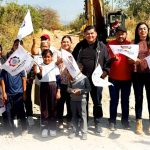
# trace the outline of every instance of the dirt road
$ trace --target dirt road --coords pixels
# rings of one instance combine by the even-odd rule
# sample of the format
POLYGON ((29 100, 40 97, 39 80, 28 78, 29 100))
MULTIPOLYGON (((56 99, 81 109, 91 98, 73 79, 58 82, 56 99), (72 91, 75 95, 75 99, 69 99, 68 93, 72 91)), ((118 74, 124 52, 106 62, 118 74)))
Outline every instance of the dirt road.
MULTIPOLYGON (((150 148, 150 136, 146 134, 146 130, 148 126, 148 115, 146 98, 144 97, 143 113, 143 117, 144 127, 145 134, 140 136, 135 134, 134 132, 135 128, 135 121, 134 116, 135 118, 134 105, 134 96, 133 92, 131 93, 130 100, 130 121, 131 129, 129 130, 123 130, 120 122, 121 118, 121 112, 120 105, 119 103, 117 122, 117 130, 113 132, 108 129, 109 106, 109 97, 108 88, 105 88, 103 92, 103 105, 104 117, 101 124, 103 130, 102 134, 98 135, 95 135, 94 130, 94 126, 92 115, 92 102, 90 101, 89 105, 90 115, 88 133, 88 139, 85 141, 81 140, 80 137, 76 137, 73 139, 68 139, 67 135, 67 131, 61 132, 58 133, 57 137, 53 138, 51 137, 45 138, 41 138, 40 130, 39 109, 35 104, 34 107, 34 119, 36 124, 33 127, 29 134, 26 134, 22 136, 20 135, 19 134, 12 138, 8 137, 4 131, 2 126, 0 126, 0 150, 34 150, 112 150, 128 150, 132 149, 141 150, 149 150, 150 148)), ((61 39, 62 36, 56 35, 59 37, 54 39, 54 41, 55 41, 53 45, 59 47, 59 43, 61 39)), ((78 37, 74 36, 73 39, 75 45, 78 41, 78 37)))

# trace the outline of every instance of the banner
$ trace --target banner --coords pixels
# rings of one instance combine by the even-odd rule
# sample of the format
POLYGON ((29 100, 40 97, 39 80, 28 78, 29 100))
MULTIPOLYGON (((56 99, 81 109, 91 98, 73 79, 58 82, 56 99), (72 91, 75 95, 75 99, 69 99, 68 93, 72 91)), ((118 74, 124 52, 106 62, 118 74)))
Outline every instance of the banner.
POLYGON ((129 45, 109 45, 111 49, 114 54, 118 54, 119 53, 124 55, 134 60, 135 62, 138 56, 139 50, 139 45, 137 44, 131 44, 129 45))
POLYGON ((64 63, 70 74, 73 78, 77 77, 77 76, 80 72, 80 70, 74 58, 71 53, 67 52, 67 51, 62 49, 61 51, 62 55, 62 58, 64 63))
POLYGON ((3 69, 10 73, 13 77, 14 76, 16 75, 27 68, 29 68, 30 65, 30 67, 32 66, 34 61, 33 59, 25 50, 21 45, 19 45, 17 50, 13 53, 1 67, 3 69))
POLYGON ((92 75, 92 80, 94 85, 100 87, 106 87, 112 85, 113 85, 113 84, 109 82, 104 79, 100 78, 100 76, 101 76, 103 72, 99 64, 96 69, 94 71, 92 75))
POLYGON ((17 39, 21 40, 21 39, 30 34, 33 32, 33 27, 30 13, 30 11, 29 9, 22 23, 17 36, 17 39))

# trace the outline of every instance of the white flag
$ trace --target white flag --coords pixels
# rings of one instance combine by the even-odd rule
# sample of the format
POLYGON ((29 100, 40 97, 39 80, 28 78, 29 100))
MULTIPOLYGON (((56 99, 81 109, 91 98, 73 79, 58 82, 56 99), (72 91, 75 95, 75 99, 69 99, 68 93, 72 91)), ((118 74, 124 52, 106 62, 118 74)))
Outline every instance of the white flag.
POLYGON ((14 76, 16 75, 30 66, 33 65, 33 61, 34 61, 33 59, 25 50, 21 45, 19 45, 17 50, 13 53, 1 67, 3 69, 10 73, 13 77, 14 76))
POLYGON ((137 44, 131 44, 129 45, 109 45, 114 54, 118 54, 119 53, 124 55, 134 60, 135 62, 138 56, 139 50, 139 45, 137 44))
POLYGON ((92 75, 92 81, 94 85, 100 87, 104 87, 108 86, 113 85, 113 84, 109 82, 104 79, 100 78, 100 76, 101 76, 103 72, 99 64, 96 69, 94 71, 92 75))
POLYGON ((30 34, 33 32, 33 27, 30 13, 30 11, 29 9, 22 23, 18 33, 17 38, 21 40, 21 39, 30 34))
POLYGON ((62 49, 61 51, 62 53, 62 58, 64 63, 70 74, 73 78, 77 77, 77 76, 80 72, 80 70, 74 58, 71 53, 67 52, 67 51, 62 49))

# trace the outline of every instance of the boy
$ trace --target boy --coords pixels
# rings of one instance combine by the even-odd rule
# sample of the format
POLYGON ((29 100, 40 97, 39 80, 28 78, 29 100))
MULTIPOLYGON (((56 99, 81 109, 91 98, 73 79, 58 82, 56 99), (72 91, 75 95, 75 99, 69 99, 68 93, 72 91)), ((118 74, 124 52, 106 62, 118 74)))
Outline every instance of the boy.
POLYGON ((6 111, 4 115, 4 122, 8 128, 8 131, 11 133, 13 133, 14 129, 14 124, 13 119, 14 119, 16 115, 18 119, 20 119, 22 127, 22 131, 25 131, 27 128, 26 122, 25 113, 24 107, 23 100, 25 100, 26 94, 26 82, 25 71, 23 71, 18 74, 14 76, 13 76, 6 71, 4 70, 2 70, 1 75, 2 94, 3 99, 6 109, 6 111))
POLYGON ((78 134, 78 125, 79 119, 81 120, 81 124, 80 124, 82 135, 82 139, 85 140, 87 139, 87 114, 86 110, 87 102, 86 97, 87 99, 87 95, 91 89, 89 81, 87 77, 81 73, 76 77, 76 78, 72 80, 68 86, 68 92, 70 93, 71 99, 71 105, 72 115, 71 126, 69 136, 71 139, 75 137, 75 134, 78 134))

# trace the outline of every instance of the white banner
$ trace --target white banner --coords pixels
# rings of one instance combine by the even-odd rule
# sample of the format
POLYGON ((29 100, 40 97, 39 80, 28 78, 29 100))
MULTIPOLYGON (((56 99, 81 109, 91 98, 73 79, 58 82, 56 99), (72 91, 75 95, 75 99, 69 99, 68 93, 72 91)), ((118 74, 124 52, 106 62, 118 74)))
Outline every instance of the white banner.
POLYGON ((33 28, 32 21, 30 13, 30 11, 29 9, 22 23, 18 33, 17 38, 21 40, 21 39, 30 34, 33 32, 33 28))
POLYGON ((67 51, 62 49, 61 51, 62 53, 62 57, 63 61, 71 76, 74 78, 80 73, 80 70, 74 58, 71 53, 67 52, 67 51))
POLYGON ((1 67, 3 69, 10 73, 13 77, 14 76, 16 75, 30 66, 30 68, 32 64, 33 66, 33 61, 34 61, 33 59, 25 50, 21 45, 19 45, 17 50, 13 53, 1 67))
POLYGON ((134 60, 135 62, 138 56, 139 50, 139 45, 137 44, 131 44, 129 45, 109 45, 111 49, 114 54, 118 54, 119 53, 124 55, 134 60))
POLYGON ((96 69, 94 71, 92 75, 92 80, 94 85, 100 87, 106 87, 112 85, 113 85, 113 84, 109 82, 104 79, 100 78, 100 76, 101 76, 103 72, 100 65, 98 65, 96 69))

